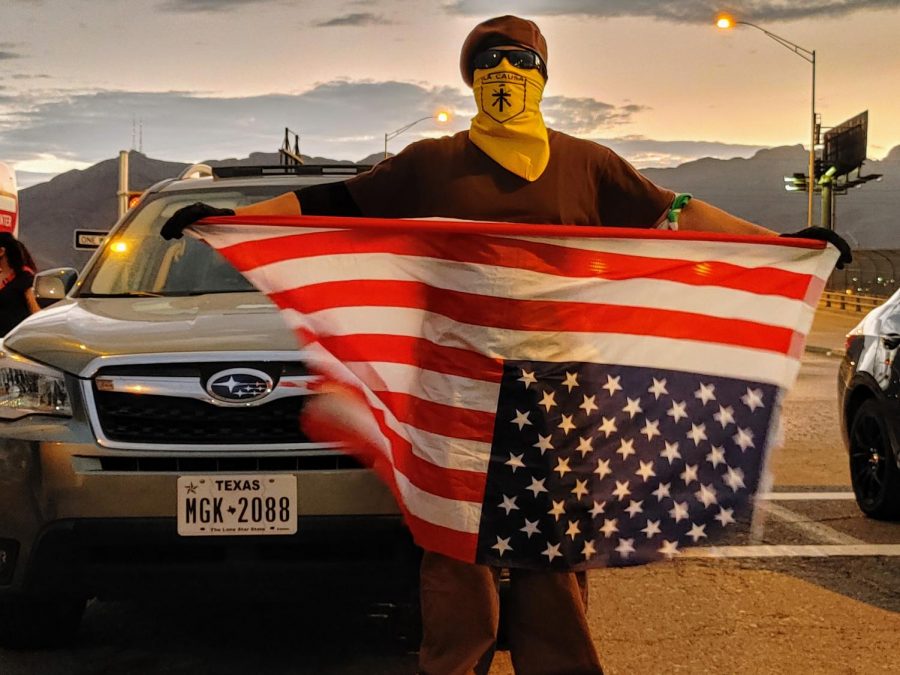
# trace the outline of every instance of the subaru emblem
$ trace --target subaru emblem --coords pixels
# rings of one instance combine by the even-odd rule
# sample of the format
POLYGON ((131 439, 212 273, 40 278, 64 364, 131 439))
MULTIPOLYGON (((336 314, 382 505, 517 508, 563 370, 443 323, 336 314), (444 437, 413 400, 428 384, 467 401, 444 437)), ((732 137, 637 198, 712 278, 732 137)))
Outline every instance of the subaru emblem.
POLYGON ((215 373, 207 382, 206 391, 217 400, 229 403, 243 403, 255 401, 265 397, 273 390, 273 380, 269 375, 259 370, 244 368, 234 368, 215 373))

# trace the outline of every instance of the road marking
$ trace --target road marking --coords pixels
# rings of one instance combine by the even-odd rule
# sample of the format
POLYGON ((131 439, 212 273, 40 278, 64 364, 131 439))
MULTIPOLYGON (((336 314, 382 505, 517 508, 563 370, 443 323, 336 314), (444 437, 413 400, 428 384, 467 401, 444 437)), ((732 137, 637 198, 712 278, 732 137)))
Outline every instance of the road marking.
POLYGON ((864 541, 838 531, 826 525, 812 520, 808 517, 772 502, 764 502, 759 504, 760 509, 786 523, 791 527, 814 540, 827 544, 840 545, 865 545, 864 541))
POLYGON ((702 547, 685 549, 679 557, 698 558, 766 558, 789 557, 834 557, 887 556, 891 557, 900 556, 900 544, 861 544, 857 545, 771 545, 702 547))
POLYGON ((759 494, 758 499, 769 501, 803 501, 832 500, 836 501, 843 500, 854 500, 855 496, 853 492, 768 492, 759 494))

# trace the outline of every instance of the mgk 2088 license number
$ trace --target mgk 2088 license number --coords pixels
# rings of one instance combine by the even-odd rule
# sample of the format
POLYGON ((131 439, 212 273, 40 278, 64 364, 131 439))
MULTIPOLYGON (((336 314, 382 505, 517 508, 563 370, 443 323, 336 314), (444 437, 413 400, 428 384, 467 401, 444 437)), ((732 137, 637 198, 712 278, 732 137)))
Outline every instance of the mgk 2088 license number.
POLYGON ((289 535, 297 532, 297 496, 296 477, 290 474, 254 475, 181 475, 177 481, 177 523, 179 536, 289 535))

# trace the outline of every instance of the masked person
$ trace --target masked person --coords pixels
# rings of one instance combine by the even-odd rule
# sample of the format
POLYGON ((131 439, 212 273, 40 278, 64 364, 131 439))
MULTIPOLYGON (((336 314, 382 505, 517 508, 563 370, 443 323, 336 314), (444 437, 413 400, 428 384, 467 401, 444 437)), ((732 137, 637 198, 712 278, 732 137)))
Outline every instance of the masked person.
MULTIPOLYGON (((776 234, 705 203, 655 185, 608 148, 546 128, 539 108, 547 76, 547 43, 536 24, 512 15, 487 20, 474 28, 463 44, 460 63, 463 80, 472 87, 478 111, 469 130, 448 137, 418 141, 369 171, 343 182, 306 187, 238 210, 240 215, 325 215, 400 218, 429 217, 531 223, 551 223, 599 226, 690 229, 745 234, 776 234)), ((496 639, 499 613, 497 570, 425 551, 421 569, 421 591, 424 633, 419 662, 420 673, 439 674, 486 672, 496 639)), ((568 573, 511 569, 508 627, 509 646, 516 673, 602 673, 587 623, 583 598, 576 574, 568 573)), ((185 226, 206 216, 235 213, 198 203, 177 211, 162 229, 164 238, 180 237, 185 226)), ((814 228, 795 234, 826 239, 842 249, 842 262, 849 262, 850 250, 837 235, 814 228)))

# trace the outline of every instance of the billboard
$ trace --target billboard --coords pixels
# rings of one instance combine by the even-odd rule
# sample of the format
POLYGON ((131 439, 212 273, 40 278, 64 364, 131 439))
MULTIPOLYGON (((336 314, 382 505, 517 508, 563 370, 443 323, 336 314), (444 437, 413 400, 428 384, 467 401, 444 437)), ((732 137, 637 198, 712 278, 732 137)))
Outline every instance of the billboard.
POLYGON ((867 141, 868 110, 828 130, 824 135, 823 164, 823 172, 831 167, 836 167, 835 177, 844 176, 861 167, 866 158, 867 141))
POLYGON ((18 235, 18 208, 17 187, 15 175, 14 171, 7 165, 0 161, 0 231, 7 231, 13 233, 14 237, 18 235))

